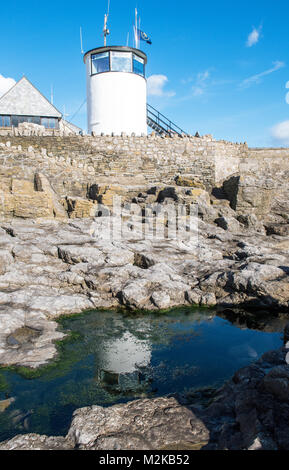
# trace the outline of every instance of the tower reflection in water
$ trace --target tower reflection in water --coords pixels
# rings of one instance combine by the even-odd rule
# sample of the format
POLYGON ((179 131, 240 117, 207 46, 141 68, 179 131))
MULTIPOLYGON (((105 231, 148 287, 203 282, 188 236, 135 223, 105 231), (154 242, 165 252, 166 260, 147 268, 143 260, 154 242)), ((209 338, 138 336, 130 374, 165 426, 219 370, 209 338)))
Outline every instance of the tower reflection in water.
POLYGON ((111 392, 128 392, 145 390, 151 381, 150 376, 150 364, 152 356, 152 342, 147 338, 151 333, 151 325, 148 318, 147 322, 142 321, 142 335, 145 339, 141 339, 127 329, 123 333, 120 337, 116 338, 106 339, 101 346, 98 359, 98 379, 102 386, 111 392))

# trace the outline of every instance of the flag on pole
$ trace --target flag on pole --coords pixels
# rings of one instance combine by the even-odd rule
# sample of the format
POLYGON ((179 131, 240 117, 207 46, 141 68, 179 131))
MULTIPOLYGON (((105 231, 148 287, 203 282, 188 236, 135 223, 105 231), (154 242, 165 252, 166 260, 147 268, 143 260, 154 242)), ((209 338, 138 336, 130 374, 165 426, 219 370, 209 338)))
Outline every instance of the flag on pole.
POLYGON ((139 40, 141 40, 151 45, 152 43, 151 39, 149 37, 146 33, 139 29, 137 29, 137 32, 139 40))
POLYGON ((135 46, 137 50, 139 47, 139 42, 142 41, 146 42, 146 43, 151 45, 153 43, 152 42, 148 35, 140 29, 140 18, 138 22, 138 12, 136 7, 135 12, 135 24, 134 28, 135 46))

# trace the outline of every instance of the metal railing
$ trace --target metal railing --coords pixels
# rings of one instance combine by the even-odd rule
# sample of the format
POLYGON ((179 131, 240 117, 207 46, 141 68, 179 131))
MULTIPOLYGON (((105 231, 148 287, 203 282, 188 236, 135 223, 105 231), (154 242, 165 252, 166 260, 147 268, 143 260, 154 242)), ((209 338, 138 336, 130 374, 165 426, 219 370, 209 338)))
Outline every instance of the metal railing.
POLYGON ((161 135, 170 135, 170 136, 175 134, 180 135, 188 135, 187 133, 174 123, 165 116, 158 111, 153 107, 147 103, 147 122, 148 126, 161 135))

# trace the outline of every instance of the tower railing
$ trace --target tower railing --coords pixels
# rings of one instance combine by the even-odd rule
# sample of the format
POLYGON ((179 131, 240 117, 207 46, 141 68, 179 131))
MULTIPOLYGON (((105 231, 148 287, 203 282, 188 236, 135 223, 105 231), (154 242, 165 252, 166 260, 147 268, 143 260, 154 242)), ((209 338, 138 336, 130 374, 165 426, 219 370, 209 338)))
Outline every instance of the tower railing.
POLYGON ((153 107, 147 103, 147 122, 148 126, 160 135, 166 135, 170 136, 175 135, 188 135, 186 132, 161 113, 153 107))

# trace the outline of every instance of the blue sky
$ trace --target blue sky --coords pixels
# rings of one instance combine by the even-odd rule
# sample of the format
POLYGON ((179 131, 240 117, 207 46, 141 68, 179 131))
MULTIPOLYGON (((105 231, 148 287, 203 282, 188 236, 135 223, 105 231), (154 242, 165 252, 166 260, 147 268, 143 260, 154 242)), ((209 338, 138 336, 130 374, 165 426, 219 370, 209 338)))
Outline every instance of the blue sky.
MULTIPOLYGON (((278 0, 274 2, 254 0, 235 3, 231 1, 175 1, 129 0, 123 2, 111 0, 109 24, 111 34, 107 42, 111 45, 125 45, 129 31, 132 46, 132 27, 136 2, 141 16, 141 28, 151 36, 152 46, 142 43, 142 48, 148 55, 147 75, 149 84, 149 102, 190 133, 211 134, 216 138, 242 142, 247 141, 250 146, 289 146, 289 93, 286 100, 289 84, 288 29, 289 3, 284 0, 278 0)), ((60 111, 67 111, 69 121, 86 98, 85 70, 80 50, 79 29, 82 25, 84 50, 103 45, 102 35, 103 17, 107 7, 107 0, 74 2, 65 0, 45 2, 26 0, 16 1, 1 4, 0 53, 0 92, 11 83, 6 78, 17 80, 24 74, 49 98, 52 84, 54 91, 54 103, 60 111)), ((73 120, 76 124, 86 128, 85 105, 73 120)))

